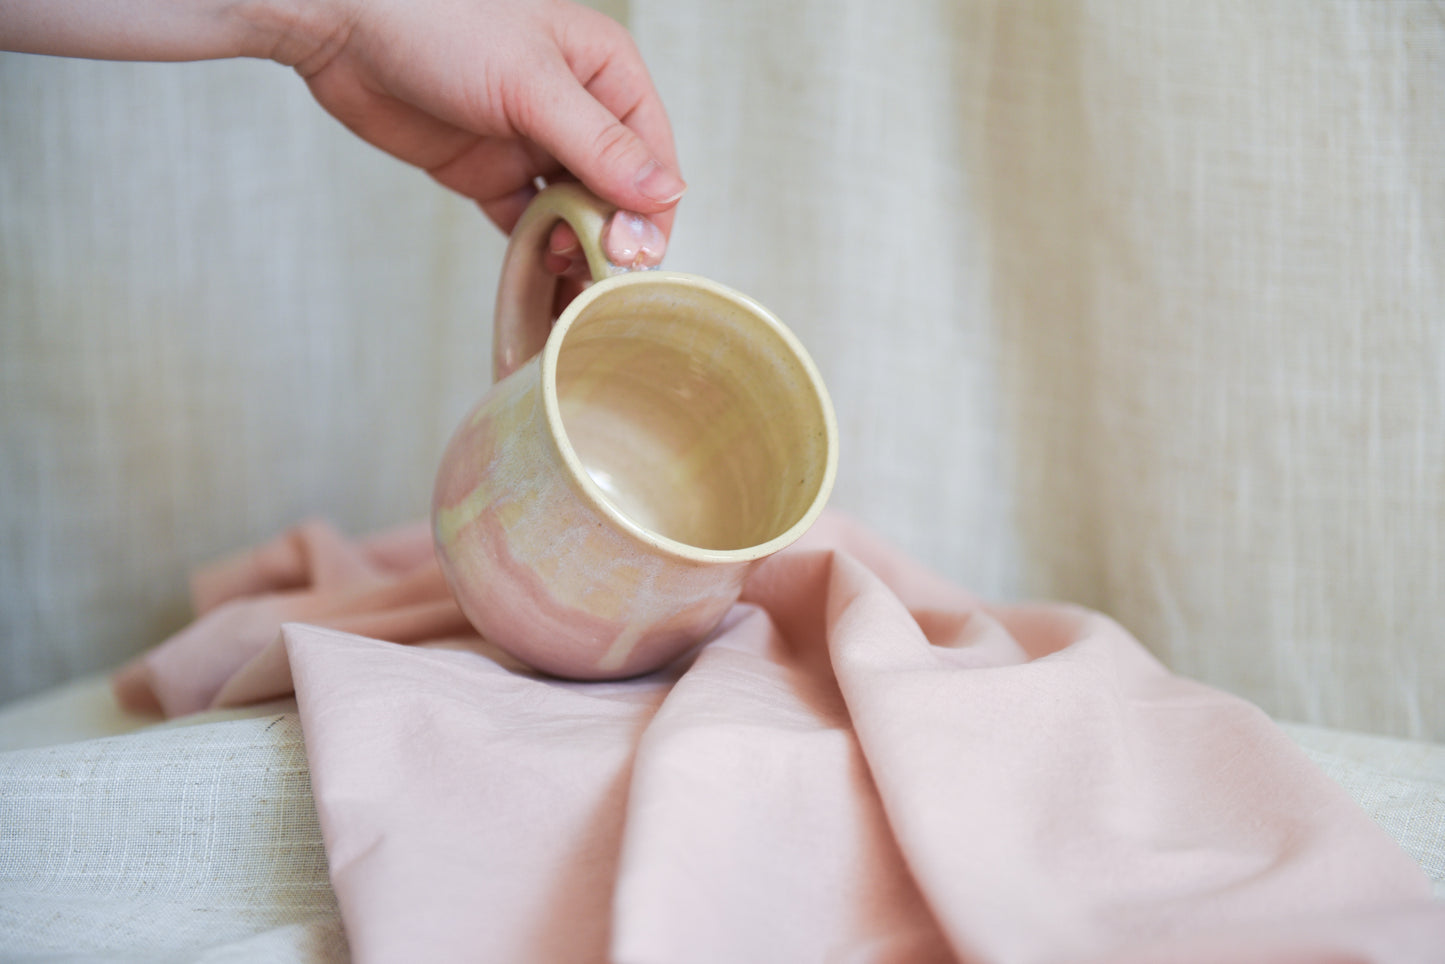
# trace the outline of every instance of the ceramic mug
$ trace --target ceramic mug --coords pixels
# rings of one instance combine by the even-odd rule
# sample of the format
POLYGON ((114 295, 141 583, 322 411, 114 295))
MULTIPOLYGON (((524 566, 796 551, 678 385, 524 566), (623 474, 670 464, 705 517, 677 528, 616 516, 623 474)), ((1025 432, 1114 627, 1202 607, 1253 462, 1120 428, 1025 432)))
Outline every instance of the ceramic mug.
POLYGON ((661 270, 627 271, 606 261, 602 236, 613 209, 577 185, 563 183, 540 192, 512 233, 499 285, 493 352, 495 384, 465 418, 443 455, 433 496, 433 527, 439 561, 461 609, 486 639, 539 670, 576 679, 622 678, 658 669, 707 636, 735 601, 751 566, 800 538, 822 511, 836 474, 836 423, 824 382, 800 342, 776 317, 751 299, 705 278, 661 270), (554 280, 542 267, 543 246, 559 218, 576 230, 595 281, 550 322, 554 280))

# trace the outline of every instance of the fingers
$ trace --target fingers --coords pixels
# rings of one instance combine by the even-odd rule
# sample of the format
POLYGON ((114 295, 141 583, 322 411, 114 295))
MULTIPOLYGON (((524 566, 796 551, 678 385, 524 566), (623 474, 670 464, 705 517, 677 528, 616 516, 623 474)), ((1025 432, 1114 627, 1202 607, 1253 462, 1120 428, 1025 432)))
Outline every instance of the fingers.
POLYGON ((536 141, 595 193, 622 208, 652 214, 671 209, 687 187, 676 171, 659 160, 637 134, 628 128, 575 82, 556 82, 546 99, 554 106, 526 111, 522 133, 536 141))
POLYGON ((550 235, 544 260, 546 268, 554 274, 574 276, 585 275, 587 271, 585 257, 576 234, 567 222, 559 222, 553 229, 550 235))
MULTIPOLYGON (((629 211, 617 210, 607 222, 601 240, 605 257, 614 264, 630 268, 650 268, 659 266, 666 247, 666 238, 661 229, 650 219, 629 211)), ((584 251, 573 229, 566 222, 560 222, 551 230, 544 257, 544 265, 551 273, 580 281, 590 281, 590 273, 584 251)))
MULTIPOLYGON (((615 22, 591 10, 582 10, 576 22, 582 28, 561 32, 559 39, 572 70, 587 92, 622 124, 638 136, 658 162, 673 172, 679 171, 671 127, 664 107, 629 33, 615 22)), ((663 230, 664 236, 670 235, 675 212, 675 205, 658 212, 639 205, 620 204, 623 208, 645 212, 663 230)))
POLYGON ((687 187, 677 170, 670 126, 643 63, 625 30, 605 16, 577 7, 574 18, 561 24, 557 36, 563 60, 515 89, 516 103, 508 105, 512 123, 519 133, 537 143, 599 196, 625 209, 658 215, 670 211, 687 187))
POLYGON ((632 268, 655 267, 659 264, 666 246, 666 239, 661 229, 651 220, 633 212, 618 210, 609 220, 603 236, 603 245, 606 256, 612 263, 632 268))

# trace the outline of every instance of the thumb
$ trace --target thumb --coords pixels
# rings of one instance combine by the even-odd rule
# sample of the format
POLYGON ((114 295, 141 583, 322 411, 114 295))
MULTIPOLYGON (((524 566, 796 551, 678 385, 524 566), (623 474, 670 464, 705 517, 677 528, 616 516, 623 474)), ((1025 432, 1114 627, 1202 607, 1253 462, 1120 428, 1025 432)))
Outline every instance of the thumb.
POLYGON ((534 87, 529 93, 533 110, 519 112, 527 121, 517 125, 523 135, 540 145, 593 192, 624 209, 647 214, 662 212, 672 207, 687 188, 673 164, 660 159, 637 133, 624 124, 596 99, 567 71, 563 77, 554 77, 547 91, 534 87))

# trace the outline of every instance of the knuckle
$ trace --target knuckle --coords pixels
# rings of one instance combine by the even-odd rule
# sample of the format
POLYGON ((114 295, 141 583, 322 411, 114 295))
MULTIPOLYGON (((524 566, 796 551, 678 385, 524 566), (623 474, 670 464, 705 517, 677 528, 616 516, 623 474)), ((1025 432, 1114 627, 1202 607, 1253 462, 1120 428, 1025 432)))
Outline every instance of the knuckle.
POLYGON ((608 167, 628 160, 633 153, 636 142, 635 135, 619 122, 614 121, 597 132, 591 145, 591 154, 608 167))

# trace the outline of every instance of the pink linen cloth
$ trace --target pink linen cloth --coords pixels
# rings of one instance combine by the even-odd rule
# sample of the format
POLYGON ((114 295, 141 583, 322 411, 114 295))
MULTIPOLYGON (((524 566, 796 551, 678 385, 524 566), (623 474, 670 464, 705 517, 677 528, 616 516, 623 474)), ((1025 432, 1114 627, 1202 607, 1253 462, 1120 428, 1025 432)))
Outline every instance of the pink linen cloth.
POLYGON ((1069 605, 991 606, 926 571, 844 518, 828 514, 799 545, 764 562, 715 636, 669 669, 627 682, 570 683, 527 672, 470 632, 440 580, 424 524, 350 543, 322 524, 307 525, 196 576, 197 622, 116 675, 123 702, 180 713, 285 694, 295 687, 333 883, 356 961, 820 961, 1107 962, 1436 962, 1445 960, 1445 905, 1431 901, 1425 874, 1256 707, 1169 672, 1108 618, 1069 605))

